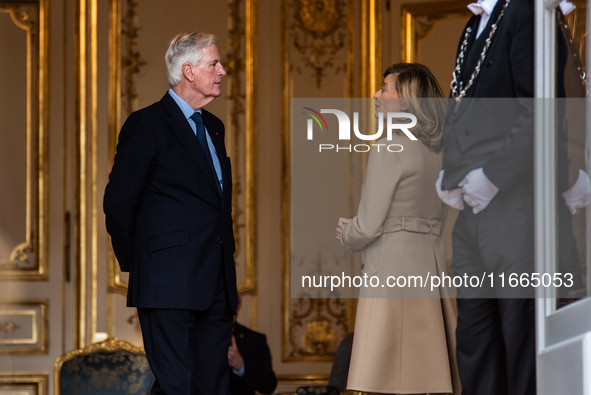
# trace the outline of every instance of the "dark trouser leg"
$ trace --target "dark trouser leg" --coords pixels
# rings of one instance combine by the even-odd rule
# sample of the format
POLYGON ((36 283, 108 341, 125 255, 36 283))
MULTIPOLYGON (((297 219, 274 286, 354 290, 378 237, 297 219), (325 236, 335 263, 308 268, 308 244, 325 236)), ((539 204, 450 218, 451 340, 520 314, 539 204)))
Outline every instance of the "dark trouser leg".
POLYGON ((464 395, 526 395, 535 394, 535 326, 534 303, 532 299, 505 299, 512 297, 528 297, 531 290, 507 287, 510 273, 531 273, 533 269, 533 203, 529 186, 524 184, 511 193, 497 196, 485 211, 474 216, 469 209, 461 212, 454 228, 453 241, 453 267, 455 275, 472 275, 493 274, 495 281, 494 289, 459 289, 457 338, 458 364, 464 395), (500 287, 499 274, 505 274, 505 288, 500 287))
POLYGON ((507 395, 506 376, 506 357, 501 328, 497 300, 491 299, 458 299, 458 323, 456 331, 458 368, 463 391, 462 395, 507 395))
MULTIPOLYGON (((462 386, 462 395, 507 395, 505 364, 505 353, 500 322, 500 316, 495 299, 486 298, 488 290, 483 290, 465 289, 458 289, 458 321, 456 331, 458 369, 462 386)), ((478 245, 477 233, 478 227, 478 219, 470 212, 461 212, 458 218, 453 231, 453 260, 452 267, 456 276, 461 276, 465 273, 478 276, 486 270, 478 245)))
POLYGON ((194 343, 191 348, 195 350, 192 361, 194 362, 193 387, 193 394, 203 395, 214 394, 229 395, 229 379, 228 350, 231 342, 233 315, 226 299, 222 300, 215 300, 207 311, 198 313, 198 317, 192 329, 198 334, 193 337, 194 343))
POLYGON ((535 316, 535 299, 498 299, 503 329, 503 335, 506 348, 508 380, 509 389, 508 394, 515 395, 536 395, 536 359, 535 316))
POLYGON ((152 395, 209 395, 214 394, 224 395, 228 394, 229 369, 227 355, 232 333, 232 313, 225 292, 225 288, 221 287, 210 307, 203 311, 167 309, 151 309, 137 308, 144 340, 144 345, 149 362, 156 379, 151 391, 152 395))

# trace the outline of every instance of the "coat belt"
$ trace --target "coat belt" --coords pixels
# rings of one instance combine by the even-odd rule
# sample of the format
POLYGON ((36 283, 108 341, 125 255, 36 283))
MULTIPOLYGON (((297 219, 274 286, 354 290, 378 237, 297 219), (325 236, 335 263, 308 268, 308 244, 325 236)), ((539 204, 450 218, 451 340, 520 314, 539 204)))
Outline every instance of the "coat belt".
POLYGON ((419 218, 387 218, 383 225, 383 232, 388 233, 402 231, 431 234, 439 236, 441 232, 442 225, 440 221, 432 220, 427 220, 419 218))

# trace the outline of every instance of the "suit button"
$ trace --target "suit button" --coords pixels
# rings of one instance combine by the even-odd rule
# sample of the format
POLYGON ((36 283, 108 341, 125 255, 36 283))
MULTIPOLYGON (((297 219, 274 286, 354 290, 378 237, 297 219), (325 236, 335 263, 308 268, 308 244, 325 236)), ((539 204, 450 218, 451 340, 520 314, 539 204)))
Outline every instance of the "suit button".
POLYGON ((490 67, 492 64, 493 63, 492 60, 488 60, 486 63, 486 67, 490 67))
POLYGON ((223 242, 221 238, 218 238, 217 241, 218 244, 222 244, 223 242))

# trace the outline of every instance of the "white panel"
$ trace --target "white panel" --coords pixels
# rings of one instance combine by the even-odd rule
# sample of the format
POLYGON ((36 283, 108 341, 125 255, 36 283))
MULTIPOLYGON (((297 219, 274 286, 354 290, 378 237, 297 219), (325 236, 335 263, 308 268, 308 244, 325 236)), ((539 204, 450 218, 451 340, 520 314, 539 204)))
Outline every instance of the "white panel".
POLYGON ((562 308, 546 318, 546 339, 545 345, 550 346, 562 342, 568 339, 583 335, 591 328, 591 299, 585 298, 562 308))
POLYGON ((568 394, 571 395, 591 395, 591 391, 589 383, 589 378, 591 375, 591 332, 587 332, 586 334, 568 341, 549 348, 540 354, 538 360, 538 395, 545 395, 568 394))

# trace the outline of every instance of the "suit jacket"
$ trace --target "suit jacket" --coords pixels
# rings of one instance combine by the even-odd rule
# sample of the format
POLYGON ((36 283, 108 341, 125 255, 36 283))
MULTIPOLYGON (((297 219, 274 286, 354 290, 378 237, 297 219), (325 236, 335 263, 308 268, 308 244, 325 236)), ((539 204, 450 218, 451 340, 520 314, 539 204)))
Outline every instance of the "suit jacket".
MULTIPOLYGON (((504 194, 523 182, 533 186, 534 142, 533 110, 534 106, 534 7, 533 0, 512 0, 499 24, 478 76, 455 112, 455 101, 450 99, 443 137, 443 167, 445 171, 442 189, 453 190, 469 171, 481 166, 492 183, 504 194)), ((558 194, 559 243, 559 259, 561 271, 573 273, 578 288, 582 286, 578 260, 572 228, 572 218, 562 198, 558 194)), ((473 29, 466 50, 465 61, 459 79, 467 84, 479 58, 485 41, 488 37, 491 25, 496 21, 506 0, 498 0, 487 26, 478 39, 474 38, 480 21, 480 16, 474 16, 468 21, 458 45, 458 55, 467 28, 473 29)), ((557 190, 560 194, 569 188, 568 173, 567 131, 564 122, 564 100, 556 102, 557 116, 557 190)), ((564 77, 568 53, 565 38, 558 29, 556 38, 557 48, 556 77, 556 97, 565 97, 564 77)))
POLYGON ((273 393, 277 385, 277 380, 272 368, 271 354, 267 343, 266 336, 243 326, 236 322, 234 325, 234 334, 238 349, 243 358, 245 369, 244 375, 240 377, 233 373, 230 374, 230 395, 255 395, 255 390, 265 394, 273 393))
MULTIPOLYGON (((450 100, 443 137, 443 167, 445 171, 443 189, 454 189, 469 171, 482 166, 486 175, 502 192, 511 189, 533 175, 533 137, 534 57, 534 20, 532 0, 512 0, 501 19, 478 75, 456 112, 455 100, 450 100)), ((458 46, 458 55, 467 28, 472 29, 466 50, 462 72, 458 79, 467 84, 480 56, 492 24, 496 22, 506 0, 499 0, 494 9, 487 26, 478 39, 475 38, 481 16, 473 16, 467 23, 458 46)))
POLYGON ((128 306, 147 308, 206 309, 212 302, 220 275, 224 276, 231 305, 235 312, 237 298, 235 269, 233 255, 235 248, 231 211, 232 183, 230 160, 227 156, 224 144, 224 127, 223 122, 206 110, 202 111, 203 120, 215 147, 221 164, 224 187, 222 197, 218 192, 212 171, 203 150, 183 113, 171 96, 167 92, 160 101, 131 114, 121 129, 114 163, 105 192, 104 201, 106 224, 116 256, 123 271, 129 271, 128 306))

